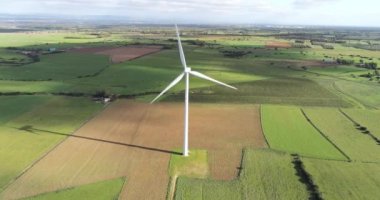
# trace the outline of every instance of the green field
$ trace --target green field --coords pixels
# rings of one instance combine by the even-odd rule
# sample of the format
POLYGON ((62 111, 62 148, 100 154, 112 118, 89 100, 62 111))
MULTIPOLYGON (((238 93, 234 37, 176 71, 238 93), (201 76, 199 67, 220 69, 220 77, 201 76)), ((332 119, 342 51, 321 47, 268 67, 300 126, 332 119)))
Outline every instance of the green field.
POLYGON ((170 176, 185 176, 199 178, 203 178, 207 177, 209 172, 208 165, 208 160, 207 151, 203 150, 192 150, 190 155, 188 157, 184 157, 181 155, 172 155, 171 158, 169 168, 169 172, 170 176))
POLYGON ((1 112, 0 119, 0 125, 2 126, 8 121, 20 115, 33 109, 33 108, 46 101, 49 98, 47 98, 43 96, 0 96, 0 114, 1 112))
MULTIPOLYGON (((102 88, 112 93, 123 94, 134 94, 154 91, 158 92, 165 88, 166 84, 176 78, 179 74, 181 70, 180 62, 177 58, 178 54, 177 50, 165 50, 158 53, 128 62, 113 65, 108 68, 98 76, 94 77, 78 79, 70 81, 73 86, 72 91, 96 91, 97 88, 102 88)), ((194 51, 187 51, 189 55, 188 59, 189 65, 195 69, 222 81, 232 84, 256 80, 264 79, 264 77, 237 72, 229 70, 228 67, 223 67, 219 65, 223 60, 218 62, 206 60, 205 56, 214 56, 214 51, 209 50, 202 53, 194 51), (197 60, 200 64, 194 63, 193 65, 193 60, 197 60), (204 60, 202 62, 198 60, 204 60), (217 71, 216 69, 221 69, 217 71)), ((191 81, 191 88, 205 87, 215 85, 212 83, 195 78, 191 81)), ((176 92, 183 90, 184 85, 180 84, 171 91, 178 91, 176 92)))
MULTIPOLYGON (((341 99, 337 96, 312 81, 307 79, 284 77, 278 77, 268 79, 242 83, 234 85, 239 89, 237 91, 224 88, 220 86, 214 86, 193 90, 192 101, 199 102, 218 102, 241 103, 266 104, 304 105, 305 106, 335 106, 350 107, 350 104, 341 99)), ((168 98, 169 101, 181 101, 183 96, 182 93, 168 98)))
POLYGON ((333 109, 319 108, 316 109, 310 108, 305 109, 306 114, 317 127, 352 160, 360 161, 373 162, 380 162, 380 150, 378 145, 370 136, 363 133, 359 130, 357 130, 353 123, 348 119, 337 109, 333 109))
POLYGON ((70 134, 77 128, 87 119, 96 112, 101 109, 101 105, 90 101, 84 98, 55 97, 45 96, 12 96, 10 97, 0 97, 0 113, 7 113, 7 115, 2 115, 0 127, 0 164, 0 190, 19 174, 27 167, 62 140, 69 134, 70 134))
POLYGON ((182 177, 178 177, 174 199, 257 199, 307 199, 309 195, 304 185, 300 182, 299 182, 292 164, 292 159, 290 155, 282 153, 274 152, 267 150, 252 150, 248 149, 245 152, 243 163, 243 169, 238 179, 231 181, 218 181, 206 179, 198 179, 182 177))
POLYGON ((90 184, 62 190, 49 193, 42 194, 34 197, 26 198, 24 200, 53 200, 51 199, 58 200, 80 200, 84 199, 101 200, 108 200, 117 199, 124 183, 125 182, 124 178, 118 178, 120 179, 108 180, 94 183, 90 184))
POLYGON ((379 85, 371 84, 365 84, 347 81, 339 80, 341 81, 336 81, 336 82, 335 86, 340 90, 345 93, 345 94, 354 98, 358 101, 360 102, 368 108, 374 109, 375 108, 379 108, 380 104, 380 86, 379 85))
POLYGON ((313 180, 317 185, 323 199, 348 199, 352 200, 371 199, 377 199, 380 194, 379 186, 380 186, 380 164, 350 162, 328 161, 312 159, 302 159, 306 169, 311 175, 313 180))
POLYGON ((327 140, 309 123, 303 115, 300 109, 295 107, 273 106, 266 105, 262 107, 262 125, 265 136, 271 148, 296 154, 313 157, 344 160, 346 158, 327 140))
POLYGON ((54 47, 52 48, 59 47, 69 47, 74 45, 76 46, 82 43, 93 43, 119 41, 122 39, 118 35, 114 35, 110 37, 104 38, 98 38, 94 36, 83 33, 73 33, 67 32, 55 33, 51 33, 44 31, 39 32, 29 33, 28 32, 24 33, 25 32, 17 33, 0 33, 0 47, 23 47, 25 46, 34 48, 39 47, 39 48, 43 47, 47 48, 54 47))
MULTIPOLYGON (((239 175, 233 180, 215 180, 211 178, 212 170, 208 165, 208 149, 192 149, 190 157, 185 158, 179 155, 170 155, 170 161, 165 168, 170 178, 167 194, 177 199, 205 199, 209 200, 240 199, 313 199, 309 183, 305 181, 295 163, 298 158, 302 161, 306 175, 310 176, 318 194, 324 199, 375 199, 379 198, 380 178, 380 151, 378 141, 380 137, 380 77, 379 30, 364 30, 345 28, 291 28, 223 26, 197 26, 189 25, 182 28, 182 40, 188 66, 195 70, 238 88, 233 90, 194 77, 190 79, 190 102, 203 104, 206 110, 209 103, 230 104, 261 104, 261 127, 269 148, 265 149, 245 148, 239 175), (267 47, 269 43, 288 44, 292 47, 267 47), (337 59, 352 60, 353 64, 337 64, 337 59), (367 134, 352 122, 351 118, 372 134, 367 134), (377 63, 377 68, 371 68, 363 64, 370 62, 377 63), (313 45, 312 40, 325 42, 313 45), (335 49, 325 49, 325 44, 335 49)), ((173 80, 182 70, 173 28, 159 25, 142 25, 88 26, 83 24, 73 27, 56 25, 46 27, 31 23, 30 31, 0 33, 0 193, 20 174, 105 106, 91 100, 91 96, 102 91, 117 98, 129 98, 148 103, 173 80), (110 62, 109 56, 70 52, 69 48, 84 47, 117 47, 129 45, 163 45, 162 51, 129 61, 116 64, 110 62), (37 60, 22 54, 26 49, 44 53, 51 48, 67 51, 62 53, 40 54, 37 60)), ((126 177, 93 183, 35 196, 27 199, 117 199, 125 181, 126 177)), ((159 100, 165 103, 183 102, 184 80, 159 100)), ((139 150, 155 145, 138 144, 139 150)))
POLYGON ((371 110, 348 109, 344 109, 344 112, 350 116, 354 121, 358 123, 362 126, 366 127, 369 131, 379 139, 380 137, 380 123, 379 125, 380 117, 380 113, 379 111, 371 110))
POLYGON ((40 62, 38 62, 22 66, 14 67, 15 66, 7 67, 0 67, 0 79, 9 80, 63 80, 77 78, 83 76, 92 75, 101 70, 105 68, 109 65, 109 61, 108 57, 104 56, 94 55, 89 54, 69 53, 59 53, 57 54, 43 55, 40 62))
POLYGON ((0 80, 0 93, 47 93, 62 92, 67 91, 67 89, 71 87, 71 84, 65 83, 67 82, 49 81, 18 81, 0 80))

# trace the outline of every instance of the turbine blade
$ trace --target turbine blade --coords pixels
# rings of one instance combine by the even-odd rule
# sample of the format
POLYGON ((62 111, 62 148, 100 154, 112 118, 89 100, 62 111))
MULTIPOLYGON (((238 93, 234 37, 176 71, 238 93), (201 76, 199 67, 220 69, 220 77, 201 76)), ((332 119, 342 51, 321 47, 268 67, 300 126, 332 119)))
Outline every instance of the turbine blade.
POLYGON ((237 88, 232 86, 219 81, 205 75, 196 71, 190 71, 189 73, 197 77, 208 80, 212 82, 217 83, 217 84, 222 85, 229 88, 237 90, 237 88))
POLYGON ((179 52, 182 65, 184 68, 185 70, 187 66, 184 53, 181 42, 179 31, 177 25, 175 25, 176 29, 176 32, 178 44, 179 52))
POLYGON ((168 85, 156 98, 151 101, 151 103, 153 103, 160 97, 165 93, 171 88, 175 85, 183 78, 184 74, 185 73, 182 73, 168 85))

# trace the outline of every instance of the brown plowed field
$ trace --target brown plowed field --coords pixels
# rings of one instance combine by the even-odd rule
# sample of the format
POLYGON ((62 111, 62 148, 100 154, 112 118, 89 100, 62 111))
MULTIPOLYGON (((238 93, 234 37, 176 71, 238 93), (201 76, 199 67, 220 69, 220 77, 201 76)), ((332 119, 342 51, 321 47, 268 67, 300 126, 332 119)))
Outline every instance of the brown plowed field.
POLYGON ((104 55, 108 55, 113 63, 118 63, 134 59, 153 53, 160 51, 163 48, 160 46, 129 46, 125 47, 98 47, 80 48, 69 50, 73 52, 88 53, 90 53, 104 55))
POLYGON ((290 48, 291 46, 292 45, 288 42, 271 41, 270 41, 268 42, 266 42, 266 48, 290 48))
MULTIPOLYGON (((127 181, 121 194, 121 199, 165 199, 169 179, 168 174, 168 167, 170 156, 174 149, 182 148, 183 132, 183 104, 163 103, 152 105, 121 100, 112 104, 98 116, 91 120, 45 157, 37 163, 8 187, 0 197, 0 199, 13 199, 80 185, 117 177, 125 176, 127 181)), ((242 148, 248 146, 261 148, 266 146, 260 127, 259 110, 257 106, 241 105, 217 105, 191 104, 190 113, 190 153, 192 148, 207 149, 209 153, 209 161, 212 178, 226 180, 235 178, 237 174, 237 169, 240 165, 242 148)))

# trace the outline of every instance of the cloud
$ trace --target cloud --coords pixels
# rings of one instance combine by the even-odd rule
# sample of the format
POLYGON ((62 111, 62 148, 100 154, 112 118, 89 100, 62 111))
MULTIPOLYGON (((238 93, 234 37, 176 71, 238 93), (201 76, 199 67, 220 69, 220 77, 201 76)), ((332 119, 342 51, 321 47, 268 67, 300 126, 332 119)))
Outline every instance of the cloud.
POLYGON ((293 6, 295 6, 297 8, 312 8, 310 7, 325 5, 329 3, 334 3, 340 0, 296 0, 294 1, 293 2, 293 6))
POLYGON ((380 18, 380 14, 377 9, 380 5, 378 0, 308 0, 11 0, 0 0, 0 14, 24 14, 31 15, 35 14, 75 16, 79 18, 89 16, 101 16, 109 15, 116 16, 123 20, 139 21, 165 23, 230 23, 239 24, 244 23, 255 24, 260 23, 289 24, 340 24, 377 25, 376 20, 380 18), (358 10, 366 10, 359 15, 351 15, 358 10))
POLYGON ((265 11, 270 7, 266 0, 261 0, 186 0, 106 0, 108 1, 102 0, 15 0, 9 3, 11 4, 21 6, 27 4, 33 4, 36 8, 40 7, 40 10, 60 12, 65 12, 78 10, 89 10, 108 11, 112 12, 111 8, 117 11, 124 10, 124 12, 139 10, 150 10, 166 12, 187 11, 225 12, 230 12, 265 11))
POLYGON ((142 20, 146 21, 151 19, 169 22, 178 22, 183 21, 196 23, 200 22, 205 23, 209 22, 228 23, 232 23, 238 19, 240 23, 255 22, 254 18, 259 18, 262 13, 273 13, 275 9, 269 1, 265 0, 174 0, 85 0, 13 0, 5 6, 0 6, 0 13, 25 14, 38 14, 61 15, 79 16, 92 15, 107 15, 122 16, 127 19, 142 20))

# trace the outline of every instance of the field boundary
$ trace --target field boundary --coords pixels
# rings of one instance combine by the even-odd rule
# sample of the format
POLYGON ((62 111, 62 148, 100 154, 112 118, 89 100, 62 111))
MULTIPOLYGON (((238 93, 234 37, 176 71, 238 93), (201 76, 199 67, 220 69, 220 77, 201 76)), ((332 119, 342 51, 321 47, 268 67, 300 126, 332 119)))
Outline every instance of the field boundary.
POLYGON ((125 177, 120 177, 124 179, 124 181, 119 192, 118 191, 117 198, 119 200, 120 198, 120 196, 127 181, 127 177, 123 176, 125 177))
POLYGON ((232 180, 236 180, 240 179, 242 171, 243 171, 243 167, 245 162, 246 157, 245 154, 246 156, 246 151, 248 147, 244 147, 241 151, 241 156, 240 167, 239 165, 237 176, 232 180))
POLYGON ((347 98, 351 99, 351 100, 355 101, 360 108, 365 108, 376 109, 377 111, 377 108, 373 106, 367 104, 348 94, 347 94, 340 89, 336 84, 336 81, 334 81, 332 85, 334 89, 347 98))
POLYGON ((363 128, 363 130, 361 132, 364 134, 368 134, 379 146, 380 144, 380 139, 378 138, 374 135, 365 127, 361 125, 361 124, 356 121, 341 109, 339 108, 340 113, 346 117, 346 118, 352 122, 358 131, 363 128))
POLYGON ((266 143, 268 148, 271 148, 269 143, 267 139, 264 131, 263 125, 262 112, 263 114, 262 109, 262 104, 260 104, 259 109, 260 121, 260 125, 262 132, 262 134, 266 143))
POLYGON ((132 61, 143 57, 151 55, 157 53, 164 51, 163 47, 158 51, 149 53, 136 57, 129 60, 123 62, 125 62, 132 61))
POLYGON ((168 189, 166 197, 167 200, 173 200, 175 196, 176 185, 178 177, 177 175, 172 176, 174 177, 170 177, 170 180, 168 184, 168 188, 167 186, 168 189))
MULTIPOLYGON (((345 98, 345 100, 351 104, 354 103, 354 105, 358 106, 361 108, 365 108, 367 107, 373 109, 378 109, 375 107, 364 103, 352 96, 340 90, 335 84, 336 80, 334 80, 332 85, 335 90, 341 95, 341 97, 345 98)), ((291 67, 287 69, 289 69, 294 71, 298 71, 306 73, 313 74, 319 76, 323 76, 331 78, 340 80, 345 81, 353 82, 354 83, 367 85, 367 84, 359 82, 354 81, 352 80, 346 79, 336 76, 325 74, 314 72, 309 71, 305 70, 297 69, 291 67)))
MULTIPOLYGON (((75 189, 79 187, 88 185, 93 184, 95 184, 101 182, 109 181, 118 179, 122 179, 124 180, 123 185, 125 184, 126 179, 127 178, 123 176, 123 177, 107 179, 102 180, 95 182, 88 183, 81 185, 74 186, 60 189, 54 191, 46 192, 30 196, 28 196, 21 199, 28 199, 37 197, 51 193, 56 193, 63 192, 75 189)), ((121 194, 121 189, 120 191, 114 196, 119 196, 120 192, 121 194)))
MULTIPOLYGON (((36 95, 47 95, 58 96, 77 97, 92 97, 93 94, 92 93, 72 92, 16 92, 18 91, 12 92, 1 92, 0 90, 0 96, 14 96, 29 95, 27 96, 36 95)), ((115 96, 119 99, 131 99, 142 96, 158 94, 161 92, 155 91, 147 91, 149 92, 136 93, 126 94, 122 94, 115 96)))
POLYGON ((293 154, 291 155, 293 158, 292 163, 296 171, 296 175, 299 177, 299 181, 305 185, 309 194, 309 199, 312 200, 322 200, 321 194, 317 186, 312 179, 312 177, 306 170, 303 163, 298 154, 293 154))
POLYGON ((302 108, 300 108, 301 113, 302 113, 305 118, 315 129, 316 130, 330 143, 346 158, 348 162, 352 162, 351 161, 350 157, 333 142, 316 126, 306 114, 302 108))
POLYGON ((75 132, 81 128, 88 122, 94 118, 100 113, 105 110, 105 108, 110 104, 107 104, 103 106, 103 108, 96 112, 87 119, 80 124, 71 134, 69 134, 64 138, 56 144, 52 146, 53 147, 43 154, 29 165, 14 178, 8 183, 1 188, 0 187, 0 192, 3 192, 19 178, 27 172, 40 161, 44 158, 69 138, 70 138, 69 136, 74 134, 75 132))
POLYGON ((81 75, 71 79, 72 80, 84 78, 91 78, 95 77, 99 75, 111 66, 113 64, 110 64, 101 69, 91 74, 81 75))

